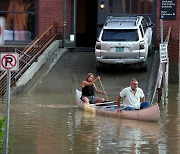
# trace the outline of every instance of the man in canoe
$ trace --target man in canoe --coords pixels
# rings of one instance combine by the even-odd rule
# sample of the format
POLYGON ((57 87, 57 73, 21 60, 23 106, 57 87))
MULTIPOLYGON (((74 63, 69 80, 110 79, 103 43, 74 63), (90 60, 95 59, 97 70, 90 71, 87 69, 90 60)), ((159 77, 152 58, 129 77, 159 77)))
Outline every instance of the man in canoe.
POLYGON ((132 79, 130 83, 130 86, 125 88, 121 91, 117 97, 117 104, 118 108, 117 112, 118 111, 122 110, 120 108, 120 102, 122 101, 124 108, 125 106, 124 110, 131 110, 142 109, 146 108, 150 106, 150 103, 149 102, 145 102, 145 97, 144 93, 142 89, 138 87, 138 81, 136 79, 132 79))
POLYGON ((100 79, 99 75, 96 79, 94 79, 94 75, 92 73, 88 73, 85 81, 82 82, 82 95, 81 97, 82 101, 89 104, 90 102, 90 104, 101 103, 105 101, 105 99, 100 97, 96 97, 95 95, 95 91, 97 93, 101 93, 105 95, 107 94, 103 91, 99 91, 96 86, 95 83, 97 80, 101 80, 100 79))

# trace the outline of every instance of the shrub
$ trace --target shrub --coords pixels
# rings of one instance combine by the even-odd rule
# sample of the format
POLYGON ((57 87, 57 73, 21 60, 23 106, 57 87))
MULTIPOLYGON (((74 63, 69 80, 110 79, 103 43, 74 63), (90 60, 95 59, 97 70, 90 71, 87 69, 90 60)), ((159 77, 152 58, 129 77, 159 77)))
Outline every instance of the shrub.
POLYGON ((4 117, 0 117, 0 151, 4 150, 3 149, 4 133, 5 123, 5 118, 4 117))

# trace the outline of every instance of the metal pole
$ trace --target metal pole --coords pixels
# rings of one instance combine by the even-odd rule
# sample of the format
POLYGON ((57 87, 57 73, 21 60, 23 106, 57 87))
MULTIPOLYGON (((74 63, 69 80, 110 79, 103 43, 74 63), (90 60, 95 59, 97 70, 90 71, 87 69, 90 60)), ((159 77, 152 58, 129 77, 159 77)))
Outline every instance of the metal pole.
POLYGON ((9 135, 9 121, 10 117, 9 119, 10 115, 10 91, 11 77, 11 73, 8 69, 7 74, 7 93, 6 100, 7 98, 6 103, 7 103, 6 106, 6 121, 5 136, 5 154, 8 154, 8 149, 9 135))
POLYGON ((160 31, 161 43, 163 43, 163 21, 164 20, 160 19, 160 31))
MULTIPOLYGON (((161 66, 162 66, 163 76, 163 100, 166 105, 167 102, 167 92, 166 77, 166 72, 165 74, 166 68, 166 63, 162 63, 161 66)), ((161 39, 161 43, 163 43, 163 21, 164 20, 160 19, 160 27, 161 39)))
POLYGON ((64 0, 64 6, 63 13, 64 11, 63 15, 64 13, 63 18, 63 43, 62 44, 64 49, 65 45, 66 33, 66 0, 64 0))
POLYGON ((76 46, 76 12, 77 0, 74 0, 74 26, 73 29, 74 27, 73 33, 74 31, 74 46, 76 46))

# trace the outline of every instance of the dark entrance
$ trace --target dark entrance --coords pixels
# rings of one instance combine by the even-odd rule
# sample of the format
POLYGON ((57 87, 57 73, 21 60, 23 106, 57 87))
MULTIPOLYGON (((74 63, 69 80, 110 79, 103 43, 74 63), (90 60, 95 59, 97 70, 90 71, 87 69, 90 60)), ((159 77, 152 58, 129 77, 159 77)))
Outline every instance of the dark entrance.
POLYGON ((96 0, 77 0, 77 11, 76 28, 76 47, 94 47, 95 45, 96 38, 97 38, 96 34, 97 28, 96 30, 97 20, 97 9, 98 1, 96 0))

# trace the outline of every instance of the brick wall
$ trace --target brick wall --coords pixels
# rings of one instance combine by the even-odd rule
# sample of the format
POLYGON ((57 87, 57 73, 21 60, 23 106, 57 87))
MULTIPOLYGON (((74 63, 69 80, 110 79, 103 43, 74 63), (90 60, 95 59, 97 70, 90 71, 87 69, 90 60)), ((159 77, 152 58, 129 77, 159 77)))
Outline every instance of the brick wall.
MULTIPOLYGON (((58 26, 58 30, 59 32, 63 32, 63 1, 65 0, 39 0, 38 17, 38 30, 39 34, 43 33, 43 32, 55 22, 56 22, 58 26)), ((71 0, 67 0, 67 16, 66 14, 67 20, 67 33, 70 33, 71 23, 70 24, 71 18, 71 0)))

